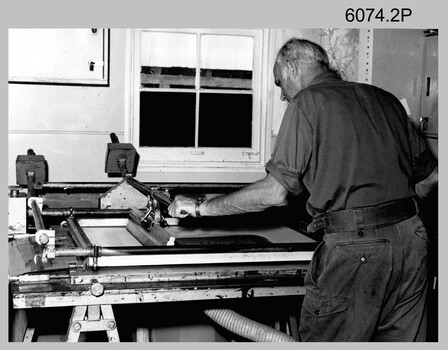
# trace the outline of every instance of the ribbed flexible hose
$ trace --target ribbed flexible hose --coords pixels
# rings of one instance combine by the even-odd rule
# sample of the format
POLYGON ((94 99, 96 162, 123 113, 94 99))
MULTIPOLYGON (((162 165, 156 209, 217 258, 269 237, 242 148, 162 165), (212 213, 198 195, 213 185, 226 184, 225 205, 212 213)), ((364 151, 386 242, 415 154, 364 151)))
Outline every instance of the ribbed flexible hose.
POLYGON ((205 314, 215 322, 233 333, 255 342, 296 342, 297 340, 290 336, 265 325, 249 319, 229 309, 207 309, 209 310, 204 310, 205 314))

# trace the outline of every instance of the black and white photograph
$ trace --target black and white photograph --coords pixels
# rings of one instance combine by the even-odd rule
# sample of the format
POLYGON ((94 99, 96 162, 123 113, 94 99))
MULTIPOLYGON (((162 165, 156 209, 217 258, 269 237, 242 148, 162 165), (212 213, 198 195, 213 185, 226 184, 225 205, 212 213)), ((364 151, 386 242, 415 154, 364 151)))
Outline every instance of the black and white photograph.
POLYGON ((411 4, 367 6, 357 3, 340 7, 338 25, 291 25, 291 21, 220 25, 156 23, 103 26, 77 25, 12 25, 6 28, 7 46, 6 114, 8 247, 5 253, 7 276, 7 343, 81 342, 86 343, 133 342, 170 343, 401 342, 439 343, 442 336, 439 288, 440 251, 439 236, 439 26, 411 22, 420 14, 411 4))

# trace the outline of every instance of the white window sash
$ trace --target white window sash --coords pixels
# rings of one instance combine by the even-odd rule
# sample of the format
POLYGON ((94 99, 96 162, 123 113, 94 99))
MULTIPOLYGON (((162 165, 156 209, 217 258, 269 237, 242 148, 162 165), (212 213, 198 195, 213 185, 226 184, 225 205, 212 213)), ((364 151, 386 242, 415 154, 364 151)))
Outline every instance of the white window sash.
MULTIPOLYGON (((201 29, 197 33, 204 34, 212 34, 252 36, 254 40, 253 91, 225 91, 225 93, 253 94, 252 147, 248 148, 227 148, 205 147, 192 148, 166 147, 139 147, 139 120, 140 116, 139 109, 140 91, 168 91, 173 92, 177 89, 148 89, 140 87, 140 36, 141 30, 130 30, 128 34, 129 49, 130 53, 128 65, 130 74, 128 93, 130 98, 126 107, 125 130, 125 139, 135 146, 140 156, 138 173, 183 172, 190 172, 194 175, 200 172, 209 172, 214 173, 222 171, 228 182, 236 181, 241 182, 243 173, 251 180, 264 174, 264 166, 270 153, 271 144, 270 137, 271 121, 267 119, 268 102, 268 87, 271 71, 268 60, 269 30, 201 29), (237 176, 231 175, 240 172, 237 176)), ((200 90, 200 94, 218 92, 223 93, 223 90, 200 90)), ((197 32, 192 29, 174 29, 173 32, 197 32)), ((152 31, 171 31, 168 29, 148 29, 152 31)), ((165 132, 169 138, 169 130, 155 131, 153 132, 165 132)), ((193 89, 192 94, 199 91, 193 89)))

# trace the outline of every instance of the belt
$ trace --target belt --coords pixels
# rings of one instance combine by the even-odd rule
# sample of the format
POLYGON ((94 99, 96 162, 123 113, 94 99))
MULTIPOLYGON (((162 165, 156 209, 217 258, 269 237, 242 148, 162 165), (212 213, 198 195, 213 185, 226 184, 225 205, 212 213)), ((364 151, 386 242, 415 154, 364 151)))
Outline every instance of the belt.
POLYGON ((407 219, 417 214, 416 203, 411 197, 406 199, 400 200, 383 204, 377 206, 335 211, 328 212, 319 216, 307 227, 307 231, 312 233, 325 228, 325 232, 352 231, 364 229, 373 228, 390 225, 407 219))

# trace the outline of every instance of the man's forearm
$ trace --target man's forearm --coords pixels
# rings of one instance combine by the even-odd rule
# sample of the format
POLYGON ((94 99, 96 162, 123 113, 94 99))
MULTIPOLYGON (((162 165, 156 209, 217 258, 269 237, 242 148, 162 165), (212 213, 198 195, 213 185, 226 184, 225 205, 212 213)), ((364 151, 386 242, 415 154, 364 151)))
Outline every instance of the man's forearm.
POLYGON ((267 177, 237 191, 228 194, 215 197, 201 204, 200 209, 201 216, 215 216, 239 214, 251 212, 259 212, 273 206, 278 206, 286 204, 286 200, 287 192, 272 176, 268 175, 267 177))

